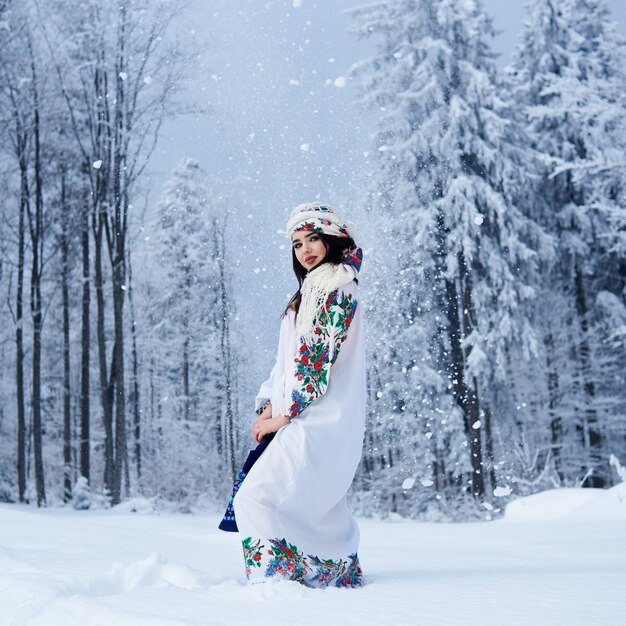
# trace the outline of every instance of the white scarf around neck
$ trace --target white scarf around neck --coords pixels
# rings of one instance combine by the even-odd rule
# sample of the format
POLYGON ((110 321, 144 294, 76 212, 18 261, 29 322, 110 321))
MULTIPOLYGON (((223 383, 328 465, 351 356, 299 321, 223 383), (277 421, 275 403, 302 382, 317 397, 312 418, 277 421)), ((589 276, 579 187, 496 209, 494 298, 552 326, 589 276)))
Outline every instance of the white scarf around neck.
POLYGON ((317 310, 322 305, 326 311, 326 303, 329 293, 353 280, 358 275, 358 270, 354 267, 345 263, 335 263, 325 262, 307 273, 301 286, 301 300, 296 323, 296 329, 299 336, 304 338, 305 342, 310 346, 315 342, 314 323, 317 310))

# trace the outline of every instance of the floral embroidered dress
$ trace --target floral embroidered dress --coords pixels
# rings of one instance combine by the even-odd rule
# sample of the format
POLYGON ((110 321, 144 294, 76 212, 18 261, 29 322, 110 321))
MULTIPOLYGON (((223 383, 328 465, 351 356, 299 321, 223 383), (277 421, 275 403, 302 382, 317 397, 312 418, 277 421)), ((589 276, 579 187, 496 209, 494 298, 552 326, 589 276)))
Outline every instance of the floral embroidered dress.
POLYGON ((270 401, 273 415, 287 414, 292 421, 279 430, 242 481, 237 482, 231 503, 242 540, 247 577, 252 582, 274 579, 297 580, 306 585, 317 587, 356 587, 362 585, 362 575, 358 557, 359 529, 355 519, 347 507, 346 496, 361 457, 365 420, 366 384, 362 308, 358 306, 358 284, 353 280, 329 294, 325 307, 319 306, 315 319, 315 342, 307 344, 296 334, 293 303, 281 320, 278 353, 268 380, 262 383, 255 401, 255 410, 259 415, 270 401))

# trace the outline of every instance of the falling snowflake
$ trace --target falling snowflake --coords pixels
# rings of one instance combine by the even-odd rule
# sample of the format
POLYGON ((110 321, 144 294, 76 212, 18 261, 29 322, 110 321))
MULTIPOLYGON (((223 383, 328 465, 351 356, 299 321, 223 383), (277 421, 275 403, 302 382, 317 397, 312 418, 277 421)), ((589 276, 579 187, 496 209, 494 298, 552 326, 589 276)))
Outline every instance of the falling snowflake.
POLYGON ((403 481, 402 485, 402 489, 403 489, 407 490, 412 488, 415 482, 415 478, 408 478, 403 481))

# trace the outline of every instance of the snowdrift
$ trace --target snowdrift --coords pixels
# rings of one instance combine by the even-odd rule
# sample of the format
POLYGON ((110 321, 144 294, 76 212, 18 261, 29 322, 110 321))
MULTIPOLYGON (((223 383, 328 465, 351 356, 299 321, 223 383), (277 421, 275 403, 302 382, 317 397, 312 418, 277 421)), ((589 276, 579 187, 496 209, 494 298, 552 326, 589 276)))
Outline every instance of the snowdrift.
POLYGON ((548 521, 552 520, 595 521, 609 520, 614 521, 626 521, 626 481, 608 489, 582 488, 563 488, 548 490, 515 500, 506 506, 504 521, 548 521))
POLYGON ((579 489, 553 490, 518 500, 507 506, 506 517, 496 522, 446 523, 423 523, 407 520, 402 524, 359 518, 361 533, 360 557, 364 572, 363 589, 309 589, 288 581, 246 586, 239 535, 217 531, 219 514, 150 513, 150 503, 135 501, 109 510, 75 511, 70 507, 43 509, 13 504, 0 504, 0 625, 5 626, 214 626, 234 625, 362 626, 386 624, 393 626, 527 626, 534 623, 543 626, 612 626, 622 623, 626 610, 626 538, 624 516, 626 485, 607 490, 579 489))

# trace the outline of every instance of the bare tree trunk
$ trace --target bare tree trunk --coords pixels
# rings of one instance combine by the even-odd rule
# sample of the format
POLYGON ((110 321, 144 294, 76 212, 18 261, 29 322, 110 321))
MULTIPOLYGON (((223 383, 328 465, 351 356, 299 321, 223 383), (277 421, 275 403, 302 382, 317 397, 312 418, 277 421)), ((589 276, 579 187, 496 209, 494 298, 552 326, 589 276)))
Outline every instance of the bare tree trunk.
MULTIPOLYGON (((189 421, 191 409, 190 386, 190 350, 191 340, 189 326, 190 328, 190 319, 191 313, 189 303, 184 308, 182 315, 181 323, 183 336, 184 337, 182 353, 182 382, 183 404, 183 421, 186 429, 189 429, 189 421)), ((192 287, 192 270, 189 264, 185 264, 185 280, 184 280, 186 292, 190 294, 192 287)))
POLYGON ((18 136, 20 175, 20 196, 18 226, 18 256, 16 306, 16 384, 17 414, 17 466, 19 502, 26 502, 26 433, 25 410, 24 377, 23 300, 25 253, 25 215, 28 211, 29 195, 28 174, 26 157, 23 151, 26 147, 22 143, 22 138, 18 136))
POLYGON ((31 71, 33 95, 33 117, 34 161, 35 193, 35 208, 34 215, 29 215, 29 226, 31 235, 32 255, 31 284, 31 314, 33 323, 32 390, 33 434, 35 469, 35 476, 38 506, 46 506, 46 500, 42 444, 41 401, 41 341, 42 325, 41 276, 43 260, 44 237, 43 232, 43 199, 40 142, 40 126, 37 81, 34 54, 29 43, 31 58, 31 71))
POLYGON ((114 272, 114 294, 113 299, 114 317, 115 346, 113 363, 114 373, 115 415, 115 433, 114 440, 115 450, 113 474, 112 504, 118 504, 121 500, 121 492, 124 457, 126 453, 126 416, 124 378, 123 314, 123 293, 119 267, 114 272))
POLYGON ((61 259, 61 268, 63 323, 63 420, 64 427, 63 434, 64 469, 64 503, 72 499, 72 440, 70 393, 70 353, 69 284, 68 235, 69 225, 68 208, 66 202, 65 173, 61 172, 61 237, 60 241, 61 259))
POLYGON ((225 460, 231 475, 231 481, 235 480, 237 473, 234 444, 233 424, 234 420, 232 403, 233 385, 231 350, 230 339, 230 310, 227 290, 228 286, 225 269, 225 224, 221 224, 215 219, 212 224, 215 237, 215 251, 217 255, 219 274, 220 291, 219 296, 221 341, 220 341, 223 369, 225 376, 225 406, 223 435, 225 436, 224 449, 225 460))
POLYGON ((128 204, 125 185, 126 181, 125 162, 126 156, 123 149, 125 126, 125 95, 124 81, 121 77, 126 63, 125 53, 126 35, 126 7, 121 5, 118 12, 118 40, 116 70, 116 88, 113 163, 113 210, 112 231, 107 238, 111 261, 115 344, 116 348, 114 361, 115 397, 115 454, 113 472, 112 502, 117 505, 121 500, 121 490, 123 466, 126 454, 126 408, 125 393, 123 309, 125 282, 125 241, 127 225, 126 219, 128 204))
POLYGON ((607 470, 606 461, 603 457, 603 439, 598 421, 597 412, 594 405, 596 392, 594 382, 591 374, 592 368, 589 335, 588 308, 581 267, 577 263, 575 271, 576 306, 579 317, 582 334, 579 346, 579 352, 585 399, 585 406, 582 429, 584 442, 587 447, 587 456, 592 466, 593 472, 583 486, 603 488, 606 484, 607 470))
POLYGON ((562 465, 561 449, 562 443, 562 428, 561 417, 557 415, 556 411, 558 402, 559 378, 558 372, 555 367, 553 359, 555 342, 552 333, 548 333, 544 338, 544 344, 546 353, 547 386, 548 390, 548 415, 550 420, 551 440, 555 470, 561 482, 564 481, 565 477, 562 465))
POLYGON ((126 452, 126 426, 125 422, 126 416, 124 378, 124 349, 123 326, 123 280, 118 262, 113 270, 113 299, 115 344, 113 364, 114 375, 115 413, 115 431, 114 442, 115 448, 113 469, 112 498, 112 504, 118 504, 121 500, 121 490, 124 459, 126 452))
POLYGON ((468 439, 472 472, 472 493, 476 496, 482 496, 484 492, 484 483, 482 473, 482 458, 479 431, 473 427, 479 417, 478 402, 475 392, 465 381, 465 357, 462 347, 462 339, 465 335, 465 330, 462 326, 459 310, 466 296, 463 292, 466 273, 459 264, 460 280, 460 295, 454 280, 445 280, 447 303, 446 302, 451 356, 450 373, 454 386, 454 394, 457 402, 464 412, 464 428, 468 439))
POLYGON ((475 458, 471 454, 474 444, 471 429, 472 419, 468 412, 468 402, 469 396, 464 379, 464 371, 465 367, 461 345, 461 336, 460 319, 458 313, 458 300, 457 289, 454 281, 446 280, 447 314, 449 326, 450 353, 452 357, 450 375, 453 381, 455 399, 464 412, 464 429, 469 441, 472 470, 472 493, 476 494, 479 487, 475 470, 475 458))
MULTIPOLYGON (((476 425, 480 423, 480 410, 477 379, 474 377, 470 384, 464 383, 464 400, 471 455, 473 492, 475 496, 483 496, 485 492, 484 484, 481 435, 482 429, 476 425)), ((462 338, 467 337, 472 333, 476 323, 472 294, 472 275, 465 261, 464 255, 461 250, 458 254, 458 262, 461 291, 462 321, 462 338)), ((471 347, 467 347, 463 356, 463 363, 467 363, 471 347)))
POLYGON ((472 487, 474 496, 481 497, 485 494, 484 485, 482 451, 480 428, 473 427, 479 420, 479 408, 477 395, 475 391, 477 379, 473 378, 474 386, 464 385, 465 404, 466 408, 465 413, 466 427, 468 434, 470 446, 472 473, 472 487))
MULTIPOLYGON (((97 61, 94 73, 95 111, 96 126, 95 130, 94 153, 102 156, 104 165, 98 169, 92 189, 93 200, 92 226, 94 238, 94 280, 96 296, 96 331, 98 350, 99 378, 103 421, 105 436, 104 452, 105 456, 104 477, 104 485, 109 494, 113 492, 114 471, 113 410, 113 370, 107 370, 107 359, 105 325, 105 309, 103 261, 104 249, 104 235, 108 222, 107 210, 109 199, 109 184, 110 174, 108 164, 111 159, 112 134, 109 107, 109 86, 106 68, 105 43, 101 41, 97 51, 97 61)), ((114 344, 112 356, 113 361, 116 347, 114 344)))
POLYGON ((492 413, 490 407, 485 407, 484 411, 485 429, 484 427, 485 437, 486 451, 489 462, 489 477, 491 485, 491 494, 497 485, 497 481, 495 473, 495 460, 493 444, 492 417, 492 413))
POLYGON ((111 396, 110 390, 111 384, 108 373, 107 364, 105 328, 105 306, 103 288, 102 256, 104 219, 100 211, 93 217, 94 239, 95 245, 94 266, 97 318, 97 336, 101 402, 103 411, 103 424, 105 433, 104 446, 105 463, 104 472, 104 485, 107 492, 112 493, 113 483, 113 466, 114 462, 113 441, 113 420, 111 396))
POLYGON ((90 484, 90 269, 89 246, 89 213, 86 205, 82 207, 81 239, 82 259, 82 319, 81 342, 81 363, 80 428, 80 473, 90 484))
MULTIPOLYGON (((189 372, 190 364, 189 366, 190 354, 190 337, 186 335, 183 345, 183 366, 182 370, 183 388, 184 403, 183 408, 183 418, 186 426, 188 425, 190 414, 191 405, 190 400, 190 376, 189 372)), ((188 332, 188 329, 184 328, 184 332, 188 332)))
POLYGON ((148 458, 152 458, 152 456, 156 447, 154 441, 154 435, 156 420, 157 409, 156 406, 156 398, 154 364, 153 358, 151 358, 149 368, 149 401, 150 405, 149 422, 148 437, 146 442, 146 446, 144 446, 144 456, 146 453, 145 447, 149 447, 147 451, 148 458))
POLYGON ((131 398, 131 404, 133 408, 134 444, 134 453, 137 475, 137 479, 141 481, 141 422, 140 401, 139 386, 137 341, 136 318, 134 305, 131 257, 130 252, 128 252, 128 293, 131 316, 132 359, 132 370, 133 374, 131 398))
POLYGON ((12 116, 14 124, 14 146, 20 177, 20 190, 18 210, 18 251, 15 326, 16 354, 16 372, 17 456, 17 471, 19 502, 27 502, 26 487, 26 479, 28 472, 29 452, 26 448, 30 443, 30 432, 27 438, 24 380, 24 281, 26 238, 26 216, 30 222, 31 210, 30 205, 31 191, 29 181, 29 166, 28 157, 31 141, 29 120, 25 119, 26 114, 14 76, 9 73, 6 64, 1 64, 2 79, 12 106, 12 116))
POLYGON ((465 356, 462 347, 462 341, 466 331, 463 324, 470 324, 472 319, 461 320, 459 309, 464 308, 464 302, 468 300, 471 304, 471 291, 466 293, 466 289, 471 287, 467 282, 467 270, 461 253, 459 253, 459 280, 451 280, 445 276, 445 254, 447 229, 443 213, 437 215, 437 236, 439 247, 435 277, 444 287, 439 303, 445 313, 447 321, 447 333, 450 347, 448 360, 445 364, 448 374, 453 383, 453 392, 456 402, 464 412, 464 431, 468 438, 472 476, 472 493, 480 498, 484 493, 484 482, 482 474, 482 462, 479 434, 473 427, 479 416, 478 403, 474 390, 465 381, 465 356))

